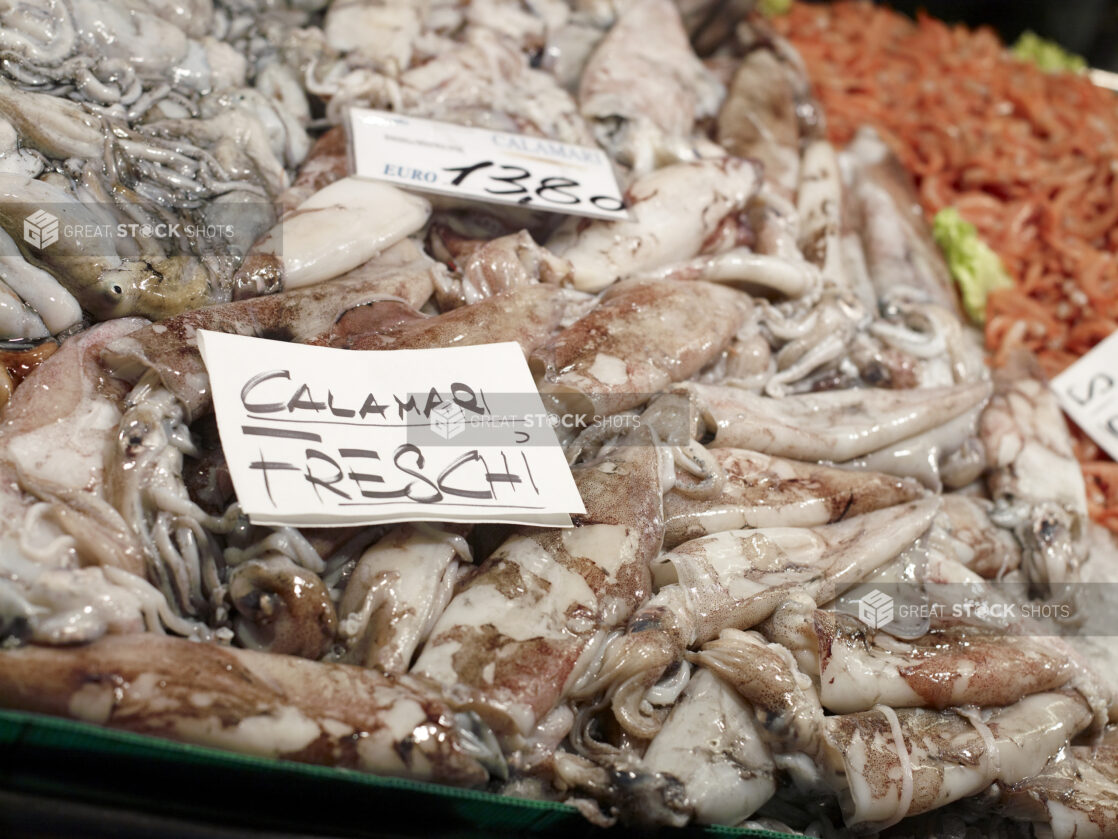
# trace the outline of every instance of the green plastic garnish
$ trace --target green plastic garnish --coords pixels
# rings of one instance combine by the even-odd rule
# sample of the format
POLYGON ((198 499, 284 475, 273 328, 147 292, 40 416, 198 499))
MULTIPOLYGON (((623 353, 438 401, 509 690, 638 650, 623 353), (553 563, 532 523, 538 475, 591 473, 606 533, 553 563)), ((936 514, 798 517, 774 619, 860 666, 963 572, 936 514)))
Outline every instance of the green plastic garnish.
POLYGON ((1019 59, 1032 62, 1046 72, 1057 72, 1061 71, 1082 72, 1088 67, 1084 58, 1068 51, 1055 42, 1041 37, 1031 31, 1025 30, 1011 49, 1012 54, 1019 59))
POLYGON ((994 289, 1012 287, 1013 282, 1006 272, 998 255, 980 238, 974 225, 964 220, 955 208, 949 207, 938 212, 933 219, 933 235, 943 252, 951 274, 960 289, 964 308, 970 318, 976 323, 984 324, 987 295, 994 289))

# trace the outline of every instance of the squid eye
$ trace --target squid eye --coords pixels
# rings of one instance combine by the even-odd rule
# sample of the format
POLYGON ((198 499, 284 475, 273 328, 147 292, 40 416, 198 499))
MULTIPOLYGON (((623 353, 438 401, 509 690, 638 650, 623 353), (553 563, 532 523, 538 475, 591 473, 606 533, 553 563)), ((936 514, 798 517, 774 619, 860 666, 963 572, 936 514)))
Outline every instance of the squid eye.
POLYGON ((112 286, 112 290, 113 294, 119 296, 123 294, 123 288, 118 284, 112 286))

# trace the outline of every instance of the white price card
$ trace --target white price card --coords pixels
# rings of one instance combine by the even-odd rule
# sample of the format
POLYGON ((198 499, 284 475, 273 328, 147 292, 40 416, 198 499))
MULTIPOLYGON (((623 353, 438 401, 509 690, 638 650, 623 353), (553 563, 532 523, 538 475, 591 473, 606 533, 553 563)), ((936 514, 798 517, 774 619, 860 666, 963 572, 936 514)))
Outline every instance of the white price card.
POLYGON ((1052 381, 1052 388, 1064 411, 1103 449, 1113 458, 1118 460, 1118 333, 1115 333, 1096 346, 1052 381))
POLYGON ((536 137, 467 127, 373 110, 350 108, 348 117, 355 176, 391 182, 404 188, 429 191, 467 199, 523 206, 530 209, 615 220, 629 219, 608 156, 599 148, 574 145, 536 137))
POLYGON ((210 377, 219 432, 238 500, 252 523, 268 525, 333 526, 400 521, 478 521, 571 527, 570 514, 586 511, 518 344, 512 342, 445 349, 358 351, 310 346, 200 330, 198 343, 210 377))

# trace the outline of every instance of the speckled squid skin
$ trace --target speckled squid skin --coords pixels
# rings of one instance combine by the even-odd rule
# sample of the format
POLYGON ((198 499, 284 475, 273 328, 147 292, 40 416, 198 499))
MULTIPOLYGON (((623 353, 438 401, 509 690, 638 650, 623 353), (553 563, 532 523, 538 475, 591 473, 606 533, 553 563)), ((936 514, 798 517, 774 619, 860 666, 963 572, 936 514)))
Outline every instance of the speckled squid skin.
POLYGON ((1071 747, 1065 754, 1054 756, 1042 773, 1015 784, 998 784, 999 811, 1016 819, 1038 822, 1049 827, 1053 839, 1100 839, 1118 834, 1118 727, 1111 726, 1098 742, 1091 745, 1071 747))
POLYGON ((646 603, 629 628, 636 635, 656 627, 672 627, 683 634, 681 649, 713 639, 724 627, 750 628, 768 617, 791 593, 804 592, 822 602, 854 585, 909 546, 927 529, 939 507, 938 498, 930 497, 814 528, 769 528, 726 531, 690 541, 658 557, 652 568, 661 586, 655 598, 646 603))
POLYGON ((753 308, 750 297, 733 289, 704 281, 636 280, 618 284, 603 295, 600 304, 533 354, 530 366, 542 380, 539 388, 569 410, 596 415, 609 415, 644 403, 649 395, 691 377, 717 358, 745 322, 753 308))
POLYGON ((281 194, 279 201, 281 214, 294 209, 313 194, 348 174, 348 152, 345 126, 338 125, 327 131, 315 141, 299 169, 290 187, 281 194))
POLYGON ((433 275, 442 268, 409 241, 405 241, 341 278, 303 289, 205 307, 153 324, 111 345, 103 355, 109 367, 126 377, 150 368, 156 370, 167 389, 183 403, 189 423, 208 412, 211 407, 208 376, 198 350, 196 332, 201 329, 304 343, 327 331, 346 310, 386 296, 403 299, 417 307, 433 293, 433 275))
POLYGON ((612 455, 572 470, 588 513, 575 517, 574 529, 521 529, 509 538, 485 562, 477 575, 456 595, 438 621, 412 672, 425 675, 445 685, 452 704, 476 711, 497 733, 513 740, 531 731, 539 720, 559 703, 598 649, 605 632, 621 624, 651 593, 648 564, 660 549, 663 535, 659 454, 653 445, 632 445, 616 449, 612 455))
POLYGON ((638 179, 625 191, 630 220, 594 220, 572 216, 559 227, 546 242, 548 250, 571 263, 570 281, 579 290, 597 292, 618 280, 685 260, 697 255, 728 219, 744 210, 762 182, 755 162, 728 157, 664 166, 638 179))
POLYGON ((819 124, 819 107, 812 97, 809 80, 798 53, 784 40, 756 20, 741 23, 740 33, 752 35, 752 40, 730 84, 716 121, 716 139, 727 151, 739 157, 759 160, 763 164, 767 179, 785 194, 794 196, 799 177, 800 161, 800 143, 815 134, 819 124))
POLYGON ((716 435, 711 447, 741 447, 795 459, 840 462, 857 458, 925 432, 985 402, 991 391, 987 382, 974 382, 945 387, 904 390, 866 388, 791 395, 778 399, 757 395, 740 388, 689 383, 686 387, 697 397, 705 422, 716 435))
POLYGON ((250 754, 357 769, 380 774, 469 786, 485 783, 489 773, 463 752, 450 708, 427 683, 408 677, 389 677, 372 670, 147 634, 140 636, 109 636, 82 647, 60 648, 27 647, 0 653, 0 706, 59 715, 129 731, 250 754))
POLYGON ((812 622, 818 645, 821 704, 833 713, 848 713, 867 710, 880 703, 895 707, 927 707, 939 709, 967 705, 986 707, 1008 705, 1026 695, 1060 688, 1073 679, 1073 668, 1062 649, 1047 643, 1047 639, 1007 635, 1004 631, 962 626, 938 630, 915 640, 903 641, 867 629, 860 621, 834 612, 817 611, 812 622))
POLYGON ((905 817, 922 813, 983 790, 996 780, 1011 785, 1041 771, 1050 757, 1090 724, 1091 714, 1083 697, 1071 692, 1039 693, 987 714, 964 715, 953 710, 891 709, 883 705, 869 711, 825 718, 828 761, 848 825, 863 825, 867 829, 889 826, 905 817))
POLYGON ((925 493, 915 481, 874 472, 854 471, 777 457, 743 449, 710 449, 710 454, 722 468, 725 478, 721 491, 711 498, 696 498, 674 489, 664 496, 665 549, 671 549, 687 541, 715 532, 753 527, 809 527, 831 523, 868 512, 915 500, 925 493))
POLYGON ((749 628, 768 618, 786 599, 801 592, 820 602, 834 598, 913 543, 927 528, 938 509, 937 499, 925 499, 815 528, 772 528, 726 531, 692 540, 656 558, 651 569, 660 590, 631 617, 625 632, 612 638, 605 648, 598 671, 580 690, 587 696, 606 689, 619 724, 632 735, 647 739, 655 734, 663 720, 645 712, 642 698, 672 664, 683 660, 689 647, 712 640, 728 627, 749 628))
POLYGON ((516 340, 526 354, 541 346, 558 330, 569 301, 569 293, 555 285, 535 284, 512 289, 433 317, 424 316, 412 307, 396 301, 387 301, 347 312, 329 332, 312 343, 357 350, 387 350, 417 348, 455 347, 516 340))

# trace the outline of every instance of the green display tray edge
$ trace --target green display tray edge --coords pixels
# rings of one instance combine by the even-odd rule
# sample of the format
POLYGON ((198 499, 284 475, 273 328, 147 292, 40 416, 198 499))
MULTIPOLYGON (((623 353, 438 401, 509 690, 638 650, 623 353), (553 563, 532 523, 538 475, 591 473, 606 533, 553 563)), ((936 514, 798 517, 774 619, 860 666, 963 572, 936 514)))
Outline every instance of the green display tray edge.
MULTIPOLYGON (((177 812, 185 816, 275 829, 324 832, 339 836, 407 836, 440 834, 447 836, 538 836, 621 835, 635 831, 593 828, 572 806, 552 802, 518 799, 485 792, 223 751, 34 713, 0 709, 0 785, 9 790, 110 804, 144 811, 177 812), (289 790, 303 801, 314 801, 316 792, 323 806, 303 813, 292 798, 288 808, 271 806, 265 814, 251 808, 254 789, 267 789, 269 795, 289 790), (366 807, 386 817, 366 819, 366 807), (221 790, 237 791, 223 801, 221 790)), ((712 826, 656 832, 668 836, 730 836, 786 839, 787 833, 712 826)))

